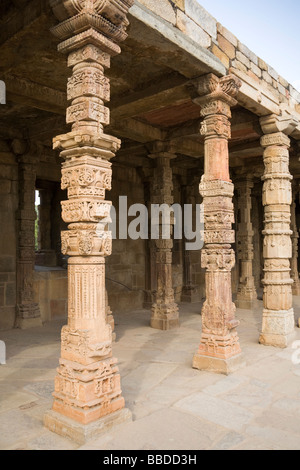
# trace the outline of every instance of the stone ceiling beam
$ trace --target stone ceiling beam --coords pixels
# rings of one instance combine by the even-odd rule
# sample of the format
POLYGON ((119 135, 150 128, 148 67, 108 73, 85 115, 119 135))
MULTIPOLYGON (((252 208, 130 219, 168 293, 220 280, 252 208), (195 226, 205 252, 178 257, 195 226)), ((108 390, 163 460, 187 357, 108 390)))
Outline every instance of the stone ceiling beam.
POLYGON ((168 106, 180 103, 189 99, 189 95, 186 87, 187 81, 184 77, 177 75, 168 77, 163 80, 148 87, 143 90, 135 91, 123 97, 116 97, 111 102, 112 118, 118 118, 134 116, 145 113, 168 106))
POLYGON ((6 42, 11 39, 20 31, 25 29, 40 17, 44 13, 49 10, 48 0, 32 0, 28 2, 21 0, 13 0, 13 3, 18 9, 11 14, 10 18, 5 20, 5 27, 0 28, 0 45, 2 45, 6 42))
POLYGON ((19 78, 15 76, 6 74, 4 80, 6 84, 7 96, 7 102, 11 101, 20 104, 30 106, 46 111, 63 115, 67 106, 66 93, 28 80, 19 78))
POLYGON ((131 25, 130 36, 130 40, 136 40, 144 49, 146 55, 147 49, 151 49, 153 59, 156 63, 160 63, 174 70, 189 78, 194 78, 204 74, 212 72, 219 76, 226 75, 226 69, 219 59, 206 49, 202 47, 166 21, 136 1, 129 13, 128 18, 131 25), (153 57, 155 49, 158 55, 153 57))

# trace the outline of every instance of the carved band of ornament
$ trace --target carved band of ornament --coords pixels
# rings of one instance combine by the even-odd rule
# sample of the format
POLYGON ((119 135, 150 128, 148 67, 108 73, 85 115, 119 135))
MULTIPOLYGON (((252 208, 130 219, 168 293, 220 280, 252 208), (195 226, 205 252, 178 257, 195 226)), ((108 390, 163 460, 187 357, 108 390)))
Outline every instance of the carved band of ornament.
POLYGON ((78 222, 96 222, 104 218, 109 218, 110 216, 111 202, 93 201, 87 199, 78 200, 62 201, 62 216, 63 220, 67 223, 78 222))
POLYGON ((61 21, 61 19, 63 14, 68 13, 69 16, 85 11, 104 15, 108 19, 116 24, 127 23, 126 15, 129 9, 133 4, 134 0, 51 0, 51 6, 54 12, 61 21))
MULTIPOLYGON (((75 353, 84 358, 91 358, 96 357, 101 358, 109 356, 111 353, 111 342, 107 341, 100 343, 92 343, 93 339, 90 332, 85 330, 79 330, 73 329, 67 326, 63 326, 61 334, 61 338, 62 350, 75 353)), ((80 368, 80 364, 76 365, 76 370, 70 367, 66 367, 62 362, 59 371, 62 376, 71 378, 77 380, 82 380, 83 374, 82 372, 86 371, 86 367, 81 371, 77 369, 80 368)), ((93 374, 97 374, 93 377, 97 379, 98 370, 93 374)), ((110 374, 112 369, 107 369, 110 374)), ((101 374, 104 375, 104 369, 101 374)))
POLYGON ((104 52, 98 47, 91 44, 87 44, 89 45, 83 47, 79 50, 70 53, 68 57, 68 67, 73 67, 83 62, 95 62, 100 65, 106 68, 110 68, 110 55, 104 52))
POLYGON ((110 256, 112 252, 112 239, 111 232, 105 232, 99 233, 95 230, 86 231, 82 230, 75 231, 74 229, 69 231, 65 231, 61 233, 61 250, 64 255, 77 256, 110 256))
POLYGON ((104 52, 112 56, 118 55, 121 51, 120 47, 115 43, 105 36, 99 32, 95 31, 95 30, 91 28, 88 30, 83 32, 76 35, 71 38, 64 41, 58 45, 58 51, 62 53, 69 53, 88 45, 93 45, 99 48, 104 52))
POLYGON ((221 244, 223 243, 228 244, 226 243, 231 244, 235 242, 235 232, 232 230, 219 230, 211 231, 205 230, 204 235, 205 244, 221 244))
POLYGON ((289 149, 286 147, 278 147, 280 146, 274 147, 270 146, 265 148, 263 154, 263 158, 266 163, 270 162, 275 163, 279 163, 282 159, 284 162, 289 161, 289 149))
POLYGON ((271 260, 265 260, 264 265, 264 271, 274 271, 283 272, 290 271, 290 263, 289 259, 283 260, 285 259, 273 259, 271 260))
POLYGON ((78 121, 93 121, 98 122, 105 125, 108 125, 110 121, 110 112, 108 108, 104 106, 89 99, 86 99, 81 102, 71 106, 67 108, 66 120, 67 124, 74 123, 78 121))
POLYGON ((115 25, 108 20, 102 16, 92 12, 82 12, 71 18, 64 21, 51 29, 52 34, 61 39, 64 40, 85 29, 93 28, 98 31, 102 33, 113 40, 117 42, 123 42, 127 38, 126 27, 125 25, 115 25))
POLYGON ((267 173, 263 175, 261 179, 264 181, 270 180, 274 182, 274 185, 279 183, 277 182, 280 180, 285 181, 283 180, 288 180, 287 182, 290 186, 290 182, 293 180, 293 176, 289 173, 267 173))
POLYGON ((206 137, 211 137, 215 136, 222 137, 227 139, 231 139, 231 127, 230 123, 226 117, 222 116, 208 116, 202 123, 200 133, 206 137))
MULTIPOLYGON (((269 280, 263 279, 262 282, 263 286, 264 285, 267 289, 269 285, 270 289, 272 286, 275 287, 279 287, 290 286, 294 284, 294 280, 292 279, 274 280, 269 280)), ((274 292, 274 294, 276 293, 278 292, 274 292)))
POLYGON ((234 213, 233 211, 227 212, 228 213, 222 211, 220 212, 208 212, 205 208, 204 218, 205 226, 208 224, 212 223, 221 224, 233 224, 234 222, 234 213))
POLYGON ((230 106, 222 101, 218 100, 212 100, 205 103, 201 106, 201 110, 200 113, 202 117, 206 117, 212 115, 223 115, 227 117, 227 118, 231 118, 231 115, 230 106))
POLYGON ((234 192, 234 185, 231 183, 218 180, 214 181, 205 180, 205 177, 203 177, 199 187, 200 193, 203 197, 219 197, 217 196, 224 197, 233 198, 234 192))
POLYGON ((98 189, 111 190, 112 174, 112 170, 104 170, 97 168, 92 168, 87 165, 87 167, 76 169, 69 170, 68 168, 62 170, 62 174, 61 187, 63 190, 69 188, 76 190, 80 187, 86 188, 87 187, 91 187, 90 189, 94 191, 98 189))
MULTIPOLYGON (((61 158, 68 160, 69 159, 86 157, 88 156, 95 157, 103 160, 101 161, 109 160, 115 155, 116 151, 120 149, 121 142, 118 138, 104 134, 83 132, 79 130, 74 130, 68 133, 58 136, 53 139, 53 148, 56 149, 60 148, 64 150, 60 153, 61 158)), ((72 165, 75 162, 71 162, 72 165)))
POLYGON ((90 66, 85 68, 84 69, 74 73, 72 77, 68 80, 67 91, 67 96, 68 100, 72 100, 79 97, 84 96, 94 96, 101 99, 105 101, 109 101, 110 97, 110 86, 109 79, 106 78, 101 71, 95 67, 90 66))
MULTIPOLYGON (((218 336, 223 337, 227 334, 226 321, 226 315, 223 307, 215 303, 210 305, 206 300, 202 309, 202 329, 218 336)), ((211 342, 214 343, 214 350, 216 350, 218 346, 218 342, 212 337, 207 339, 207 342, 211 342)), ((205 342, 205 338, 202 334, 201 341, 205 342)))
POLYGON ((263 230, 262 233, 265 236, 288 236, 290 239, 290 237, 293 233, 292 231, 287 229, 288 230, 283 230, 282 228, 278 229, 278 230, 270 228, 270 229, 263 230))
POLYGON ((261 144, 263 147, 274 146, 283 146, 290 147, 290 139, 284 134, 279 132, 279 133, 270 134, 266 135, 261 138, 261 144))
POLYGON ((233 250, 209 250, 203 249, 201 255, 201 267, 206 269, 210 271, 222 270, 231 271, 235 264, 235 255, 233 250))

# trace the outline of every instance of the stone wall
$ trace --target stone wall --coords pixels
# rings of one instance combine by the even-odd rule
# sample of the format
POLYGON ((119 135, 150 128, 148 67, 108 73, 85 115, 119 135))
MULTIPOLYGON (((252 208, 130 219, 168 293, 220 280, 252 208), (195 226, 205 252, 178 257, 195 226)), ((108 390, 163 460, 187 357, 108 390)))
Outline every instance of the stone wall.
MULTIPOLYGON (((112 255, 106 259, 106 282, 109 304, 113 312, 117 310, 128 310, 136 308, 141 308, 143 304, 145 291, 146 240, 134 240, 128 239, 126 240, 113 240, 112 255)), ((118 164, 113 164, 113 174, 112 191, 107 193, 107 199, 112 201, 118 212, 118 200, 119 196, 127 196, 128 200, 128 207, 133 204, 139 203, 144 204, 144 186, 136 168, 125 166, 118 164)), ((130 217, 127 222, 130 223, 130 217)))
POLYGON ((68 286, 67 273, 67 269, 36 267, 34 278, 34 301, 39 304, 42 321, 45 322, 59 318, 63 318, 67 316, 67 292, 68 286))
POLYGON ((288 103, 293 107, 300 103, 300 93, 282 77, 269 65, 251 51, 243 44, 229 31, 224 27, 195 0, 139 0, 135 3, 140 3, 180 30, 198 44, 212 52, 225 66, 228 70, 231 67, 241 70, 270 91, 278 98, 280 102, 288 103))
POLYGON ((16 238, 16 214, 18 203, 18 170, 14 155, 10 151, 8 144, 4 141, 0 141, 0 236, 0 330, 12 328, 15 322, 16 304, 16 247, 17 243, 16 238))

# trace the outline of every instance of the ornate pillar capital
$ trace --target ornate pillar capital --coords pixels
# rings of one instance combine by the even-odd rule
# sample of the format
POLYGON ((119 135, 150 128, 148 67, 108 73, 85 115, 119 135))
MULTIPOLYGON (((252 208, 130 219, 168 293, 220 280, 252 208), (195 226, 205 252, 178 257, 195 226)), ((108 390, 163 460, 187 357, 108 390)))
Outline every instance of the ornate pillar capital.
MULTIPOLYGON (((283 108, 280 115, 273 114, 260 118, 260 123, 262 130, 264 134, 276 134, 280 133, 281 134, 290 135, 295 129, 299 123, 297 119, 293 116, 286 110, 283 108)), ((272 145, 271 143, 267 145, 272 145)), ((266 145, 261 144, 264 146, 266 145)))

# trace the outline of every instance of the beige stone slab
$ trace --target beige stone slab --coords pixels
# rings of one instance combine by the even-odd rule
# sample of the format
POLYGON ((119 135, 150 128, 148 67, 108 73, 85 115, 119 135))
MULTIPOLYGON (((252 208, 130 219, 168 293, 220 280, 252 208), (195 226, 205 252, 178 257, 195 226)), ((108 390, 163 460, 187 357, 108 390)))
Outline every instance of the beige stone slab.
POLYGON ((124 378, 122 382, 122 387, 124 394, 129 393, 136 397, 143 396, 147 392, 153 388, 176 369, 176 365, 171 364, 152 363, 148 364, 142 364, 124 378))
POLYGON ((12 389, 8 389, 5 391, 0 391, 0 413, 15 409, 31 403, 35 401, 36 399, 35 395, 12 389))
POLYGON ((205 393, 210 396, 216 396, 224 394, 230 392, 241 385, 247 383, 249 380, 249 378, 242 376, 229 376, 219 380, 213 385, 206 387, 202 390, 205 393))
POLYGON ((286 450, 300 450, 300 443, 299 436, 293 434, 293 433, 280 430, 268 425, 269 426, 265 426, 254 425, 248 427, 245 432, 250 436, 252 436, 260 440, 264 440, 267 444, 268 441, 270 446, 274 446, 278 449, 279 448, 286 450))
POLYGON ((217 425, 201 420, 197 416, 192 417, 178 410, 170 409, 163 409, 121 428, 110 433, 110 438, 104 437, 96 440, 88 445, 81 448, 83 450, 92 449, 115 450, 176 450, 205 449, 211 446, 216 438, 224 434, 224 429, 217 425))
POLYGON ((227 401, 219 398, 209 396, 204 393, 196 393, 181 400, 174 405, 175 408, 206 420, 237 432, 242 431, 246 425, 253 421, 254 415, 252 412, 242 408, 227 401), (229 415, 231 419, 228 419, 229 415))

